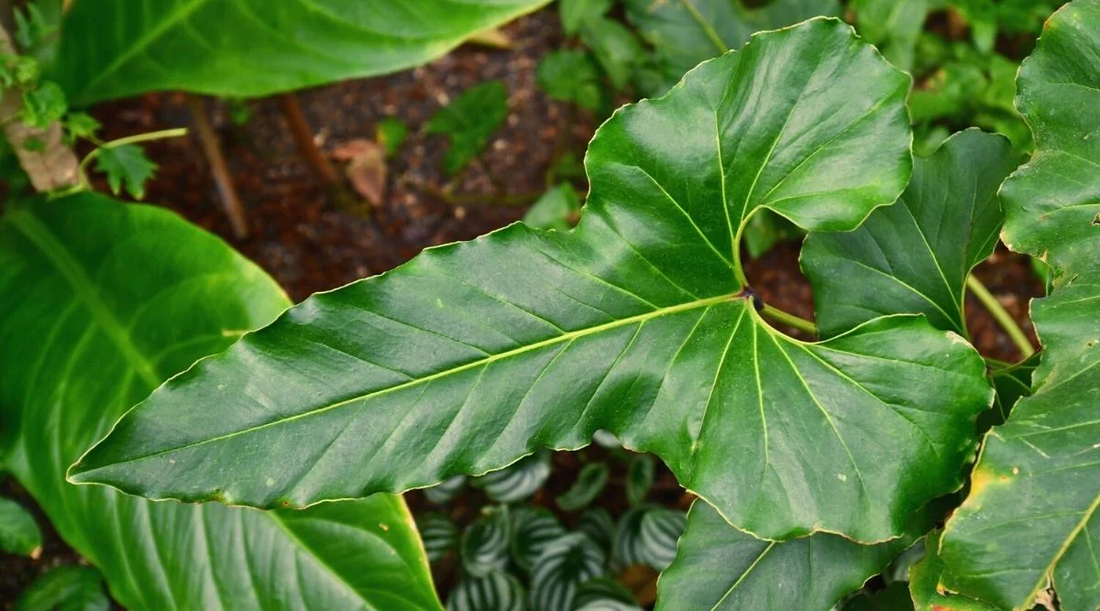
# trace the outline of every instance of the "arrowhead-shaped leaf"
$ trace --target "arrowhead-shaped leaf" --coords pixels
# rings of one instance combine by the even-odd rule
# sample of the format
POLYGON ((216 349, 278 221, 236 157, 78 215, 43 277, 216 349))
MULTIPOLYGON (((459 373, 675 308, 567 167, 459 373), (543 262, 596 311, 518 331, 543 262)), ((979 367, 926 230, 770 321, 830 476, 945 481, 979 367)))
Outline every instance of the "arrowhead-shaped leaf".
POLYGON ((883 317, 820 344, 783 337, 760 318, 739 264, 738 235, 753 211, 765 206, 809 230, 853 230, 875 207, 895 201, 910 176, 909 132, 904 103, 909 81, 838 20, 818 19, 784 30, 759 34, 741 50, 699 65, 668 96, 624 108, 600 128, 587 153, 591 191, 579 226, 570 232, 543 232, 518 224, 471 242, 432 249, 396 271, 308 299, 270 326, 176 378, 119 422, 111 436, 73 467, 73 481, 105 483, 155 498, 218 499, 263 507, 308 505, 317 501, 427 486, 456 474, 496 470, 541 447, 574 448, 588 444, 597 428, 610 429, 629 448, 656 453, 683 484, 705 498, 736 526, 773 539, 826 530, 873 542, 901 535, 905 517, 929 499, 958 488, 977 413, 989 405, 991 395, 980 356, 966 343, 916 317, 883 317), (257 465, 289 465, 270 477, 257 465))
POLYGON ((971 129, 951 136, 929 159, 916 158, 911 182, 897 204, 877 209, 857 231, 847 233, 813 234, 807 238, 802 255, 804 270, 813 283, 818 329, 827 338, 879 316, 903 312, 924 314, 934 326, 966 336, 963 302, 966 280, 974 266, 988 257, 996 245, 1003 218, 997 196, 997 188, 1019 163, 1008 139, 971 129))
MULTIPOLYGON (((214 504, 200 506, 149 502, 103 487, 73 486, 64 481, 65 467, 125 411, 168 377, 188 367, 196 358, 223 349, 245 331, 267 323, 289 304, 273 280, 221 242, 162 209, 118 203, 90 193, 49 202, 10 204, 0 223, 0 404, 4 428, 16 437, 5 465, 37 500, 65 541, 101 570, 116 601, 129 609, 206 609, 337 608, 438 609, 412 519, 400 498, 380 494, 360 501, 325 504, 303 512, 263 512, 214 504), (380 581, 394 585, 384 592, 376 587, 380 581)), ((265 481, 286 466, 282 463, 254 467, 265 481)))
POLYGON ((861 545, 839 536, 823 533, 783 542, 760 540, 731 527, 707 503, 695 502, 689 512, 687 530, 679 542, 675 561, 660 577, 657 610, 700 609, 722 610, 769 609, 828 610, 845 594, 859 588, 869 578, 882 570, 892 558, 912 544, 914 538, 910 536, 870 546, 861 545))
POLYGON ((1070 611, 1100 607, 1100 580, 1097 575, 1096 550, 1100 549, 1100 418, 1100 381, 1096 374, 1100 358, 1100 208, 1100 10, 1100 0, 1076 0, 1050 18, 1033 55, 1023 63, 1018 80, 1017 106, 1032 128, 1037 145, 1033 159, 1005 182, 1000 193, 1006 210, 1005 241, 1012 249, 1043 257, 1055 272, 1052 296, 1032 302, 1032 316, 1045 350, 1033 377, 1033 394, 1018 401, 1005 424, 990 430, 973 474, 970 494, 945 527, 940 553, 948 569, 941 581, 948 589, 1007 608, 1028 608, 1039 591, 1053 584, 1063 609, 1070 611))
POLYGON ((364 3, 341 0, 312 0, 308 2, 272 2, 268 0, 238 0, 231 2, 200 0, 155 1, 115 0, 107 4, 92 2, 75 3, 65 16, 57 64, 50 78, 61 83, 71 102, 82 104, 154 90, 184 90, 216 95, 256 97, 347 79, 390 73, 422 64, 442 55, 473 34, 498 25, 546 4, 548 0, 378 0, 364 3))

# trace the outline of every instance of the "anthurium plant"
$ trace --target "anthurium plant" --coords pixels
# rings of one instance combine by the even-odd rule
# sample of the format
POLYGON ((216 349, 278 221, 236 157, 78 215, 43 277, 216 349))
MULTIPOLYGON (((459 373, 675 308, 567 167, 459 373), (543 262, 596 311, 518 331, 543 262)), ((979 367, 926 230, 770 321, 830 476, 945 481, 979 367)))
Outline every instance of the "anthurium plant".
MULTIPOLYGON (((1100 386, 1094 373, 1100 352, 1100 0, 1074 0, 1053 15, 1017 79, 1016 105, 1032 130, 1036 152, 1024 161, 1005 137, 969 130, 952 135, 930 157, 914 159, 906 102, 911 80, 837 18, 819 18, 754 36, 740 48, 698 65, 664 96, 623 107, 598 129, 584 161, 591 187, 575 229, 540 231, 518 223, 472 241, 431 248, 396 270, 312 297, 167 381, 110 427, 97 411, 95 428, 69 422, 87 441, 111 431, 70 467, 68 482, 105 485, 148 498, 253 506, 296 526, 311 513, 335 512, 463 475, 490 474, 545 448, 574 449, 587 445, 598 430, 610 431, 629 449, 656 454, 697 500, 659 591, 658 608, 828 609, 921 539, 925 555, 909 569, 910 599, 921 608, 1098 608, 1100 386), (1031 307, 1043 348, 1031 376, 983 358, 969 341, 962 308, 972 268, 990 256, 1000 237, 1008 248, 1042 258, 1053 270, 1052 292, 1031 307), (816 325, 765 304, 743 271, 741 245, 746 224, 766 209, 808 232, 801 263, 814 288, 816 325), (1025 385, 1027 391, 997 398, 1005 374, 1025 385), (817 334, 812 342, 786 334, 789 326, 817 334)), ((184 352, 148 355, 174 327, 146 326, 196 316, 214 343, 181 335, 195 356, 273 318, 277 296, 244 296, 221 319, 168 298, 194 275, 210 290, 189 293, 198 305, 226 276, 198 269, 160 288, 164 306, 117 311, 89 295, 105 285, 121 296, 147 286, 116 270, 160 234, 139 228, 169 224, 152 211, 131 211, 104 226, 121 250, 101 253, 93 275, 64 249, 93 248, 77 211, 63 220, 57 204, 15 211, 4 228, 34 264, 8 254, 2 271, 6 294, 46 268, 59 270, 58 281, 22 298, 55 303, 58 290, 85 296, 84 307, 44 319, 17 299, 4 302, 4 332, 72 342, 23 357, 18 381, 98 368, 120 377, 110 397, 90 395, 87 384, 52 381, 56 393, 22 417, 46 419, 68 399, 117 413, 185 364, 184 352), (100 343, 111 346, 116 361, 83 362, 100 343), (42 228, 58 224, 73 229, 59 238, 42 228)), ((600 565, 600 550, 580 539, 563 541, 576 571, 600 565)), ((101 486, 69 486, 56 477, 49 484, 65 493, 130 501, 101 486)), ((248 267, 224 252, 210 266, 248 267)), ((5 398, 28 393, 7 380, 5 398)), ((106 204, 88 201, 70 209, 91 211, 106 204)), ((535 595, 535 608, 559 608, 535 595)))

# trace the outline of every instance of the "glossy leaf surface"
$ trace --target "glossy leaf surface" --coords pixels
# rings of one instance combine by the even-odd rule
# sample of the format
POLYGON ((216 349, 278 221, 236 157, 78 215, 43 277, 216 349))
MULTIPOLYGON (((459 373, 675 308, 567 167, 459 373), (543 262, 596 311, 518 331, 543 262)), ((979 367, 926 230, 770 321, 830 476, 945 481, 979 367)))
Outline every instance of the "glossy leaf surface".
POLYGON ((127 415, 72 471, 74 481, 107 483, 154 498, 218 499, 264 507, 292 505, 430 485, 458 473, 481 473, 500 468, 540 447, 578 448, 600 427, 614 432, 625 446, 661 456, 682 484, 708 500, 733 524, 766 537, 787 537, 828 529, 868 542, 898 536, 907 515, 933 497, 958 488, 976 416, 992 399, 981 359, 969 345, 915 317, 885 317, 822 343, 803 343, 779 334, 761 319, 741 280, 737 235, 752 211, 766 206, 809 230, 849 230, 901 193, 910 173, 909 132, 904 103, 909 81, 837 20, 817 19, 786 30, 760 34, 742 50, 702 64, 666 97, 627 107, 602 126, 587 152, 591 188, 579 227, 569 232, 542 232, 517 224, 471 242, 431 249, 396 271, 311 298, 266 328, 185 373, 127 415), (269 483, 249 465, 290 464, 269 483))
POLYGON ((1100 580, 1097 575, 1096 550, 1100 549, 1100 418, 1100 383, 1095 373, 1100 364, 1100 257, 1100 137, 1100 4, 1100 0, 1075 0, 1050 17, 1033 55, 1024 62, 1019 75, 1017 105, 1033 130, 1037 149, 1032 159, 1005 182, 1000 193, 1006 212, 1004 240, 1012 249, 1041 257, 1051 266, 1054 276, 1052 296, 1032 301, 1031 313, 1044 349, 1040 364, 1033 374, 1033 395, 1019 400, 1006 422, 990 431, 973 474, 970 494, 945 527, 940 553, 948 569, 941 581, 948 589, 1007 608, 1029 608, 1037 593, 1051 582, 1065 611, 1094 609, 1100 606, 1100 580))
POLYGON ((696 501, 688 513, 687 530, 680 540, 675 561, 660 577, 657 610, 700 609, 726 610, 771 609, 828 610, 845 594, 858 588, 912 542, 910 537, 871 546, 860 545, 841 537, 824 533, 783 542, 763 541, 730 527, 707 503, 696 501))
POLYGON ((107 2, 75 2, 64 18, 58 60, 51 78, 61 83, 71 102, 82 105, 153 90, 182 90, 221 96, 258 97, 342 80, 390 73, 419 65, 442 55, 474 33, 499 25, 545 4, 547 0, 375 0, 365 3, 330 0, 273 3, 266 0, 159 0, 153 3, 136 0, 111 0, 107 2))
POLYGON ((996 191, 1019 161, 1005 137, 969 130, 951 136, 929 159, 916 158, 911 182, 897 204, 877 209, 858 230, 847 233, 813 233, 806 240, 802 256, 804 271, 813 283, 817 326, 824 337, 832 336, 878 316, 902 312, 924 314, 935 327, 966 335, 963 305, 965 282, 972 268, 988 257, 996 246, 1003 218, 996 191))
MULTIPOLYGON (((166 378, 188 367, 194 359, 226 347, 245 331, 267 323, 287 305, 287 299, 272 279, 217 239, 162 209, 118 203, 91 193, 58 200, 10 205, 0 224, 0 345, 0 417, 17 438, 5 464, 39 503, 65 541, 100 568, 115 599, 129 609, 217 608, 246 609, 362 606, 398 609, 438 608, 413 525, 401 498, 380 495, 360 501, 325 504, 304 512, 284 511, 262 512, 213 504, 199 506, 149 502, 100 486, 74 486, 64 481, 66 465, 111 428, 112 422, 166 378), (375 588, 380 580, 402 585, 389 592, 375 588)), ((266 478, 286 462, 255 469, 266 478)))

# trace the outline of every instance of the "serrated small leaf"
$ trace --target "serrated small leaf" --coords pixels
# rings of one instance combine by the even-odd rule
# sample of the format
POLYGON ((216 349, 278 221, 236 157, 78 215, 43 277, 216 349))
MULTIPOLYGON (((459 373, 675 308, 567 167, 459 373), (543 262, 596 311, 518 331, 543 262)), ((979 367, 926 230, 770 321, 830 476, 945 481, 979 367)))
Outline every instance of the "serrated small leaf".
POLYGON ((146 181, 153 177, 158 166, 146 157, 143 149, 135 144, 122 144, 120 145, 106 145, 99 148, 96 159, 97 169, 106 174, 109 187, 114 194, 118 195, 123 189, 135 198, 140 200, 144 197, 146 181))
POLYGON ((465 489, 467 478, 465 475, 456 475, 445 480, 437 485, 426 488, 423 491, 425 498, 430 502, 434 504, 441 505, 448 503, 455 498, 465 489))
POLYGON ((458 173, 475 157, 482 152, 488 143, 490 135, 503 124, 508 112, 507 104, 508 94, 503 81, 489 81, 469 88, 438 111, 426 125, 425 134, 445 134, 450 138, 451 144, 444 157, 444 170, 449 176, 458 173))
POLYGON ((456 549, 459 541, 459 532, 454 523, 445 515, 433 511, 419 516, 416 521, 429 562, 435 563, 456 549))
POLYGON ((655 475, 655 463, 653 458, 646 454, 637 454, 632 457, 628 467, 625 483, 626 495, 629 503, 633 506, 643 502, 648 495, 652 487, 655 475))
POLYGON ((484 509, 483 514, 468 526, 461 539, 460 546, 460 555, 463 569, 467 575, 477 578, 484 577, 507 566, 508 560, 510 528, 507 506, 492 506, 484 509))
POLYGON ((49 570, 37 577, 15 602, 14 611, 43 611, 47 610, 70 611, 109 611, 110 602, 104 590, 102 577, 94 567, 63 565, 49 570))
POLYGON ((496 570, 481 578, 465 577, 453 588, 446 606, 447 611, 527 611, 526 596, 522 585, 515 577, 496 570))
POLYGON ((603 113, 609 105, 609 99, 600 78, 599 67, 588 53, 575 49, 559 49, 546 54, 540 62, 536 74, 536 83, 552 99, 572 103, 596 113, 603 113))
POLYGON ((642 551, 642 559, 650 566, 659 572, 664 571, 673 561, 676 555, 677 541, 684 532, 686 525, 686 514, 682 511, 660 508, 645 513, 641 521, 639 534, 642 551))
POLYGON ((66 117, 64 123, 65 130, 68 134, 70 141, 82 138, 88 138, 93 137, 102 126, 99 122, 90 115, 83 112, 71 112, 66 117))
POLYGON ((550 511, 541 508, 519 507, 511 512, 512 518, 510 549, 514 563, 524 571, 530 571, 548 544, 560 538, 566 534, 566 530, 550 511))
POLYGON ((551 452, 543 450, 526 457, 501 470, 491 472, 474 480, 475 485, 482 488, 490 498, 501 503, 510 503, 522 500, 534 494, 545 482, 551 472, 551 452))
POLYGON ((911 532, 901 539, 869 546, 860 545, 839 536, 823 533, 782 542, 763 541, 729 526, 716 511, 704 502, 696 500, 689 511, 686 530, 679 542, 676 560, 660 577, 656 610, 709 609, 716 611, 734 611, 764 609, 809 611, 827 611, 844 595, 859 588, 866 580, 880 571, 926 529, 922 518, 912 520, 911 532))
POLYGON ((393 157, 400 149, 407 137, 408 133, 408 128, 405 123, 398 119, 391 117, 387 117, 379 122, 376 128, 376 140, 384 146, 386 157, 393 157))
POLYGON ((611 550, 616 530, 616 524, 608 509, 601 507, 595 507, 582 512, 577 524, 577 530, 586 535, 603 549, 609 551, 611 550))
POLYGON ((29 126, 41 129, 45 129, 62 118, 68 109, 64 91, 55 83, 48 81, 39 83, 36 88, 28 90, 23 93, 23 105, 21 113, 22 121, 29 126))
POLYGON ((575 190, 568 184, 561 184, 547 191, 528 209, 523 218, 523 222, 532 227, 539 229, 552 229, 560 231, 565 231, 571 228, 579 216, 581 206, 575 190))
POLYGON ((609 469, 605 463, 588 463, 582 467, 578 474, 577 478, 568 490, 556 499, 557 505, 564 511, 577 511, 587 506, 603 491, 609 476, 609 469))
POLYGON ((584 534, 574 533, 560 538, 546 546, 533 568, 531 574, 531 603, 532 611, 571 611, 575 597, 581 584, 593 578, 604 575, 607 559, 603 551, 584 534))
POLYGON ((0 498, 0 551, 16 555, 37 557, 41 550, 42 542, 42 534, 33 516, 19 504, 12 500, 5 498, 0 498))

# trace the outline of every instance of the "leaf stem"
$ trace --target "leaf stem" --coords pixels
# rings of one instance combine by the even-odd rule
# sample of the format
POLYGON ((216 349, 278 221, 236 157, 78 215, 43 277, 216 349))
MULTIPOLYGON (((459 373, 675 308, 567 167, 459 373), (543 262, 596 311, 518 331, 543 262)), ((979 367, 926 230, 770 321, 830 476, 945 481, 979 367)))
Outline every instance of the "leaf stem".
POLYGON ((788 313, 768 305, 764 305, 760 312, 763 315, 773 320, 809 334, 817 335, 817 328, 814 322, 802 318, 788 313))
POLYGON ((154 140, 186 136, 187 132, 187 128, 172 128, 125 137, 110 141, 98 146, 86 155, 80 163, 78 169, 81 180, 86 186, 86 169, 89 163, 97 157, 101 149, 154 140))
POLYGON ((1006 333, 1019 350, 1024 358, 1030 357, 1036 352, 1026 335, 1011 315, 978 279, 972 274, 966 279, 966 286, 987 310, 1006 333))
POLYGON ((729 51, 728 47, 717 33, 715 29, 706 20, 691 0, 681 0, 681 3, 691 16, 697 23, 714 46, 723 54, 729 51))

